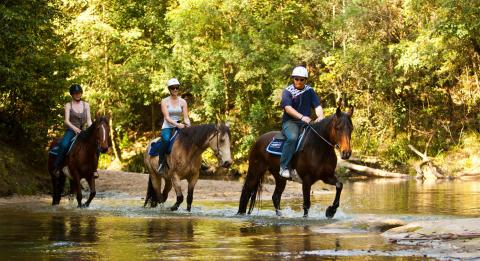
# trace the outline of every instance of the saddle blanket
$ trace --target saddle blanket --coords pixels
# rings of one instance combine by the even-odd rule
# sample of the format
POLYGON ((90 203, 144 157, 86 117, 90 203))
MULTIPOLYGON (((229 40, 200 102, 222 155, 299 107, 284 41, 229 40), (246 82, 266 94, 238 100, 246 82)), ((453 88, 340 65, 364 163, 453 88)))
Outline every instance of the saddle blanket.
MULTIPOLYGON (((160 152, 161 151, 159 151, 162 145, 162 141, 161 137, 159 137, 155 139, 154 140, 151 144, 149 152, 148 152, 150 156, 158 156, 160 152)), ((167 149, 166 154, 170 154, 172 150, 174 142, 178 136, 179 130, 176 130, 173 135, 169 140, 167 149)))
MULTIPOLYGON (((78 135, 76 135, 70 140, 67 153, 66 154, 68 155, 73 147, 74 147, 76 140, 78 135)), ((59 146, 58 144, 53 147, 53 148, 49 150, 49 154, 51 154, 57 156, 59 153, 59 146)))
MULTIPOLYGON (((266 150, 269 153, 274 155, 281 156, 284 144, 286 140, 286 138, 283 134, 279 133, 282 135, 275 135, 270 143, 267 145, 266 150)), ((297 141, 295 152, 300 151, 303 144, 304 137, 307 130, 303 128, 303 130, 299 137, 297 141)))

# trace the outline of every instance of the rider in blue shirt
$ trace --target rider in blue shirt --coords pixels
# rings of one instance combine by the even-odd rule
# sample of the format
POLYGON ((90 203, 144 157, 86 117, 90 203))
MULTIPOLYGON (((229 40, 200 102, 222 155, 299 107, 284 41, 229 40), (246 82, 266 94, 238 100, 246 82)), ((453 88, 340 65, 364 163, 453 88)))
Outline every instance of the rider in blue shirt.
POLYGON ((280 160, 280 176, 287 178, 291 178, 295 170, 291 170, 289 165, 295 151, 296 143, 299 136, 301 125, 311 123, 311 110, 314 109, 317 117, 316 122, 324 118, 323 110, 320 104, 320 100, 312 87, 306 84, 308 77, 308 73, 306 68, 302 66, 299 66, 293 69, 291 76, 293 83, 284 89, 282 96, 281 106, 284 111, 282 119, 282 132, 287 138, 283 147, 282 154, 280 160))

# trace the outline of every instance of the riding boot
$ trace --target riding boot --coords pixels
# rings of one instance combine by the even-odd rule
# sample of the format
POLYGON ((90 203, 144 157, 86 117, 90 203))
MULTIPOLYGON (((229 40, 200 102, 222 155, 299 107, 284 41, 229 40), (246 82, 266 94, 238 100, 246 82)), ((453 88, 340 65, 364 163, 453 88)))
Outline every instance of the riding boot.
POLYGON ((161 154, 159 156, 159 164, 157 170, 157 171, 159 175, 163 175, 165 171, 166 159, 165 155, 161 154))

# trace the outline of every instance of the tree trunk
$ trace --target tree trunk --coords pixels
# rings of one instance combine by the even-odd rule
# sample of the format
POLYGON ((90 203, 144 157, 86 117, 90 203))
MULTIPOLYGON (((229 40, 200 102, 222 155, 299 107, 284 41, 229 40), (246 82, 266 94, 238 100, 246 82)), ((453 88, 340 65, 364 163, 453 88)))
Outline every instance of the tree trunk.
POLYGON ((337 161, 337 166, 344 167, 353 171, 361 175, 371 177, 375 177, 394 178, 408 178, 409 176, 410 175, 400 173, 390 172, 384 170, 376 169, 365 166, 355 164, 339 159, 338 163, 337 161))
POLYGON ((114 131, 113 124, 113 119, 112 115, 109 119, 110 132, 110 136, 112 144, 112 149, 114 153, 115 158, 121 162, 122 160, 120 149, 117 142, 116 141, 116 132, 114 131))

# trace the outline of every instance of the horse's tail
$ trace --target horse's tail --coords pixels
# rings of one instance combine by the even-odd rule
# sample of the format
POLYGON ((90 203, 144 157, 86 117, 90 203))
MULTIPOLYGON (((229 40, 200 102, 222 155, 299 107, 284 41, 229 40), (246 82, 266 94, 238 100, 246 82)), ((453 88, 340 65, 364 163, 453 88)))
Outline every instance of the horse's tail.
POLYGON ((145 199, 144 206, 142 207, 146 207, 150 202, 150 207, 152 208, 156 207, 158 202, 157 202, 156 198, 157 199, 156 193, 154 189, 152 184, 151 177, 149 176, 147 189, 147 193, 145 199))
POLYGON ((262 172, 257 170, 253 170, 253 168, 249 167, 247 175, 242 190, 241 198, 240 198, 238 214, 245 214, 249 200, 250 204, 248 208, 248 214, 251 214, 255 206, 256 201, 257 197, 260 199, 262 189, 263 181, 264 171, 262 172))

